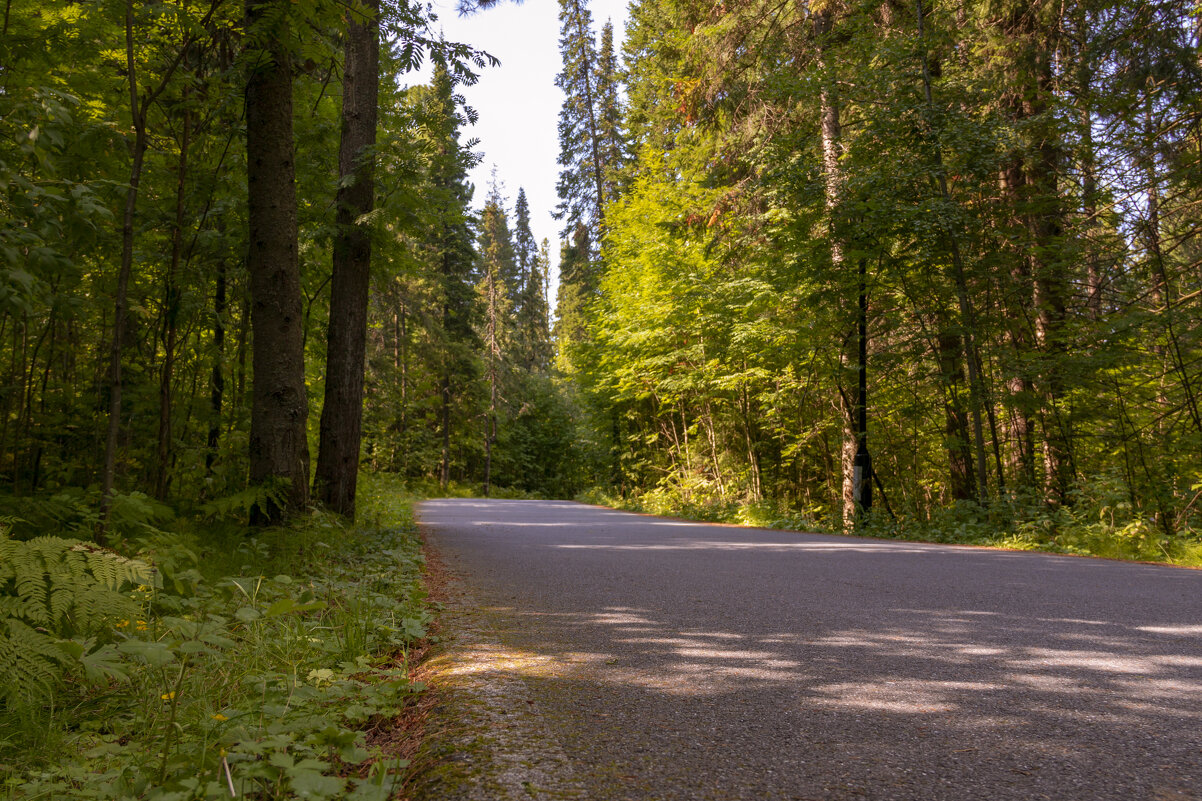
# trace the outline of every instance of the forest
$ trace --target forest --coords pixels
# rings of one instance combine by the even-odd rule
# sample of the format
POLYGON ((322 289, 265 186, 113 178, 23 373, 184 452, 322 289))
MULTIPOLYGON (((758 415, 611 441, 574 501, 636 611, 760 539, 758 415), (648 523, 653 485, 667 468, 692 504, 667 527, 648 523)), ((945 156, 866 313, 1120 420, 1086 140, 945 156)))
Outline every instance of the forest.
MULTIPOLYGON (((362 733, 387 694, 416 692, 395 666, 364 680, 370 655, 403 653, 426 634, 409 498, 442 493, 571 498, 711 520, 1197 563, 1202 556, 1202 12, 1192 0, 631 0, 624 38, 594 20, 586 0, 559 0, 561 72, 546 79, 560 89, 558 242, 535 241, 526 190, 468 180, 489 146, 464 134, 475 117, 461 91, 499 63, 485 51, 443 38, 433 6, 405 0, 6 0, 0 37, 0 664, 0 718, 21 734, 0 736, 0 781, 39 794, 80 790, 68 767, 33 782, 18 752, 74 753, 79 726, 47 712, 75 702, 153 740, 154 764, 113 772, 97 797, 219 797, 236 782, 263 797, 389 797, 362 733), (276 668, 249 676, 250 695, 176 703, 190 682, 244 665, 248 647, 276 668), (269 702, 254 729, 221 728, 249 698, 293 694, 309 668, 309 705, 269 702), (294 716, 351 698, 359 711, 337 723, 294 716), (262 761, 266 741, 294 754, 303 741, 309 761, 262 761), (143 668, 158 676, 152 690, 127 684, 143 668), (365 633, 380 613, 393 623, 365 633)), ((121 734, 96 723, 89 747, 117 749, 121 734)), ((487 15, 491 0, 458 10, 487 15)))
POLYGON ((460 132, 474 114, 456 90, 491 65, 489 55, 433 35, 434 13, 424 7, 311 3, 55 3, 5 8, 3 65, 3 304, 0 310, 0 476, 18 518, 27 497, 108 509, 131 495, 186 508, 260 487, 255 513, 270 522, 313 501, 352 513, 356 465, 429 481, 570 497, 593 486, 616 498, 699 508, 759 505, 827 528, 924 524, 946 515, 995 527, 1038 516, 1051 526, 1104 521, 1161 544, 1195 530, 1202 487, 1199 314, 1199 16, 1187 2, 1007 3, 634 3, 622 53, 583 2, 561 2, 559 281, 552 287, 550 243, 534 241, 524 190, 509 199, 496 179, 477 196, 466 171, 484 156, 460 132), (431 84, 407 86, 402 77, 427 60, 438 64, 431 84))
MULTIPOLYGON (((625 99, 610 111, 605 32, 596 58, 576 57, 581 76, 593 65, 596 87, 586 124, 592 147, 580 147, 579 128, 560 130, 573 156, 566 187, 574 250, 559 287, 559 367, 583 396, 593 431, 609 433, 611 487, 646 507, 761 521, 965 541, 1003 538, 1066 550, 1165 559, 1193 552, 1200 515, 1202 259, 1200 246, 1202 17, 1188 2, 700 2, 646 0, 632 4, 621 69, 625 99)), ((587 78, 579 77, 578 103, 587 106, 587 78)))

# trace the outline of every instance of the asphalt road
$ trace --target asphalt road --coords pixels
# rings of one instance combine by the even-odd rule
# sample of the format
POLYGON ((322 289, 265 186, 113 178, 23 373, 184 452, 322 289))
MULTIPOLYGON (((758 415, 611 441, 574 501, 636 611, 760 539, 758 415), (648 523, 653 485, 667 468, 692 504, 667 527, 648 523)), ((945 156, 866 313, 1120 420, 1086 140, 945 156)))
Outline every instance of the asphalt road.
POLYGON ((552 731, 590 799, 1043 799, 1202 800, 1202 571, 1031 553, 882 541, 697 524, 635 515, 565 502, 440 500, 424 502, 418 512, 430 542, 491 615, 508 658, 482 668, 522 679, 538 718, 552 731))

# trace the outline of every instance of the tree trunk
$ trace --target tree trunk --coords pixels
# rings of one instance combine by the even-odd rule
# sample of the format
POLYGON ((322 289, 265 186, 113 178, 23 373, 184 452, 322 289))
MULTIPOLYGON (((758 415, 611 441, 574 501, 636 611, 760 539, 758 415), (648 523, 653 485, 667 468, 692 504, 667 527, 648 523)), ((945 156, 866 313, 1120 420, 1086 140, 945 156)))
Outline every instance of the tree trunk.
POLYGON ((337 233, 333 249, 333 269, 327 347, 325 396, 320 425, 320 440, 314 490, 319 500, 338 513, 353 518, 361 441, 367 314, 370 281, 371 235, 368 227, 357 222, 374 208, 374 149, 376 133, 379 74, 379 0, 364 0, 362 16, 356 8, 347 27, 340 151, 340 183, 337 195, 337 233))
POLYGON ((949 487, 952 500, 967 500, 975 497, 976 491, 967 419, 962 406, 964 376, 961 357, 964 352, 960 336, 954 332, 944 331, 938 334, 938 357, 945 394, 945 447, 949 464, 949 487))
POLYGON ((206 476, 212 475, 214 465, 217 458, 221 427, 221 421, 225 383, 223 366, 224 362, 225 321, 227 284, 225 260, 219 260, 216 267, 217 271, 214 296, 214 321, 212 338, 213 360, 210 377, 210 416, 205 463, 206 476))
POLYGON ((191 118, 190 112, 186 108, 183 114, 180 149, 177 167, 176 204, 171 243, 171 254, 165 279, 163 321, 164 358, 160 374, 159 417, 154 495, 159 500, 166 500, 170 481, 172 425, 172 384, 177 341, 180 292, 176 281, 182 254, 183 229, 185 213, 185 193, 191 118))
MULTIPOLYGON (((843 234, 838 216, 843 197, 842 175, 839 160, 841 145, 840 110, 835 80, 829 76, 824 82, 820 95, 821 140, 825 205, 830 220, 828 226, 832 268, 837 275, 845 266, 843 234)), ((841 435, 842 515, 845 531, 854 527, 857 507, 856 456, 859 439, 854 427, 856 415, 855 403, 841 393, 841 435)), ((818 70, 827 69, 823 40, 830 34, 832 27, 831 10, 825 9, 812 15, 814 31, 819 40, 818 70)), ((845 355, 841 362, 849 361, 855 356, 845 355)))
POLYGON ((487 313, 485 345, 487 357, 487 374, 489 386, 489 404, 486 424, 485 441, 484 496, 488 498, 491 488, 492 458, 493 445, 496 438, 497 420, 498 372, 500 352, 499 342, 500 330, 499 287, 498 283, 497 266, 492 259, 487 259, 486 285, 487 313))
MULTIPOLYGON (((1029 376, 1026 361, 1030 355, 1030 341, 1025 314, 1027 293, 1031 286, 1029 266, 1021 253, 1014 252, 1009 276, 1002 277, 1008 308, 1007 339, 1012 349, 1016 367, 1006 381, 1009 397, 1009 413, 1006 421, 1008 432, 1007 438, 1011 446, 1007 459, 1007 465, 1018 486, 1030 488, 1035 486, 1035 473, 1032 408, 1034 388, 1029 376)), ((1000 183, 1003 196, 1017 211, 1024 185, 1021 161, 1014 157, 1001 172, 1000 183)))
MULTIPOLYGON (((109 356, 110 372, 109 414, 103 461, 101 507, 102 528, 107 521, 114 490, 118 441, 120 429, 123 381, 122 370, 122 354, 128 304, 128 288, 132 270, 134 239, 134 223, 139 188, 147 142, 144 108, 139 102, 139 93, 133 45, 133 0, 127 0, 125 12, 126 63, 131 115, 135 134, 132 146, 132 160, 122 219, 122 253, 114 305, 115 312, 113 334, 109 356)), ((97 541, 104 542, 103 528, 97 533, 97 541)))
POLYGON ((255 30, 274 18, 287 18, 283 0, 247 0, 246 11, 249 33, 262 47, 253 60, 246 88, 246 108, 249 236, 248 269, 250 277, 253 380, 250 443, 250 480, 257 485, 278 478, 289 481, 288 510, 268 501, 253 509, 252 520, 259 524, 282 522, 286 511, 302 509, 308 501, 309 458, 306 431, 308 409, 304 379, 302 309, 298 251, 292 109, 292 79, 285 22, 274 30, 255 30))
MULTIPOLYGON (((1044 122, 1044 133, 1028 166, 1028 182, 1033 194, 1027 222, 1032 236, 1032 271, 1034 278, 1037 340, 1045 354, 1041 393, 1044 407, 1042 417, 1044 425, 1046 490, 1047 499, 1057 503, 1065 501, 1073 478, 1070 423, 1064 403, 1069 377, 1066 373, 1067 349, 1065 326, 1069 287, 1064 268, 1056 254, 1063 227, 1058 181, 1060 152, 1058 140, 1052 130, 1054 123, 1044 122)), ((1032 115, 1044 116, 1049 113, 1047 107, 1053 92, 1052 55, 1049 47, 1041 47, 1037 55, 1036 95, 1031 108, 1032 115)))
POLYGON ((450 464, 451 416, 450 412, 451 396, 451 381, 448 367, 442 378, 441 389, 441 427, 442 441, 440 475, 440 489, 445 492, 448 488, 450 476, 450 464))
MULTIPOLYGON (((944 231, 952 264, 952 279, 956 288, 962 334, 955 339, 961 344, 969 378, 969 398, 975 442, 976 466, 976 500, 984 504, 988 497, 987 472, 982 417, 983 397, 984 393, 976 341, 977 331, 975 311, 968 286, 959 233, 948 224, 944 231)), ((941 199, 950 206, 952 201, 944 167, 942 143, 937 134, 934 144, 934 157, 938 187, 941 199)), ((934 105, 931 69, 925 45, 922 51, 922 76, 925 101, 933 115, 934 105)), ((920 38, 925 38, 925 15, 922 0, 916 0, 917 20, 917 31, 920 38)), ((963 498, 957 491, 957 467, 953 457, 953 498, 963 498)), ((957 375, 959 368, 953 355, 947 354, 951 359, 952 373, 944 372, 945 378, 957 375)), ((972 487, 972 471, 970 467, 961 472, 972 487)), ((964 454, 968 453, 967 430, 960 437, 964 443, 964 454)), ((941 365, 945 357, 943 353, 943 335, 940 336, 941 365)), ((948 383, 955 404, 954 384, 948 383)), ((999 475, 999 488, 1003 483, 1003 478, 999 475)), ((953 419, 949 416, 948 425, 953 425, 953 419)))

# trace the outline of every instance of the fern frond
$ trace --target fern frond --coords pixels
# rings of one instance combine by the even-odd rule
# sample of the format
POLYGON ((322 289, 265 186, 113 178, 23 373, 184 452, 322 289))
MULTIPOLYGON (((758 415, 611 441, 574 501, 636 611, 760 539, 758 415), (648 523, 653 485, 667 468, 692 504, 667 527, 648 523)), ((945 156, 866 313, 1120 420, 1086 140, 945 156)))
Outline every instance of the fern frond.
POLYGON ((41 626, 61 636, 92 632, 107 620, 133 617, 137 611, 137 605, 124 590, 133 585, 158 583, 154 568, 143 562, 127 558, 90 543, 46 536, 23 542, 11 540, 0 533, 0 555, 6 568, 0 575, 0 619, 16 619, 32 626, 41 626))
POLYGON ((112 590, 119 590, 125 584, 136 584, 154 585, 156 576, 154 568, 147 564, 138 560, 128 558, 90 543, 78 542, 71 547, 71 551, 83 554, 87 569, 95 580, 112 590))
POLYGON ((30 703, 48 695, 60 680, 64 655, 57 645, 54 637, 30 627, 18 620, 0 620, 0 697, 10 704, 30 703))
POLYGON ((288 482, 277 479, 257 485, 251 486, 241 491, 222 498, 215 499, 201 506, 200 511, 205 518, 215 519, 248 515, 254 507, 281 506, 285 504, 287 496, 288 482))

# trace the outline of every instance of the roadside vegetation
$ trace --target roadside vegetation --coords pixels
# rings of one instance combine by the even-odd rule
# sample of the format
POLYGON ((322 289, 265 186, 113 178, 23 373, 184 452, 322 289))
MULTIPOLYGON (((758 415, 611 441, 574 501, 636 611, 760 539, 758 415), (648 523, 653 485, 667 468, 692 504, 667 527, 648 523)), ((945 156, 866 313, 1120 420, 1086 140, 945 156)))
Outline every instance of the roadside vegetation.
MULTIPOLYGON (((1170 536, 1156 516, 1140 516, 1125 495, 1120 481, 1098 482, 1076 490, 1071 504, 1054 507, 1031 495, 995 501, 986 509, 968 500, 938 509, 925 518, 893 514, 882 508, 876 509, 849 533, 870 537, 950 544, 975 545, 1202 567, 1202 530, 1183 521, 1173 521, 1170 536)), ((580 500, 619 509, 710 522, 787 530, 835 534, 844 533, 841 520, 824 516, 822 509, 800 510, 775 501, 724 500, 709 496, 687 498, 670 490, 660 489, 624 497, 597 488, 581 495, 580 500)))
POLYGON ((411 766, 402 756, 394 721, 425 689, 410 679, 411 658, 431 619, 420 577, 423 561, 408 497, 397 482, 366 476, 358 525, 321 511, 298 516, 286 527, 251 530, 241 519, 256 499, 249 494, 180 514, 139 495, 122 496, 114 508, 110 551, 85 542, 94 508, 82 497, 63 495, 43 501, 17 503, 26 518, 7 517, 0 551, 0 799, 18 799, 390 798, 407 780, 411 766), (63 536, 13 539, 36 522, 34 513, 54 517, 63 536))

